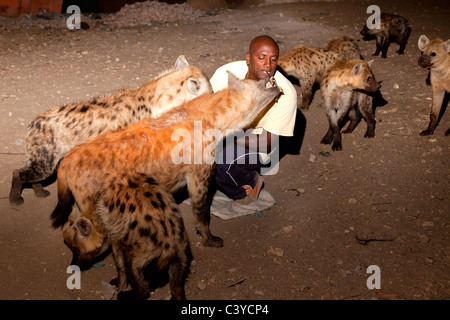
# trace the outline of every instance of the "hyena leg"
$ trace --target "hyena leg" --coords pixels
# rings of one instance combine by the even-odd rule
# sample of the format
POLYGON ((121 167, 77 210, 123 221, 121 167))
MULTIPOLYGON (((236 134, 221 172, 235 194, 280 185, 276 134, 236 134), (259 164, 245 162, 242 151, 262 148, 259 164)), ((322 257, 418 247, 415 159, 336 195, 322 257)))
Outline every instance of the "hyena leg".
POLYGON ((118 274, 117 278, 114 279, 109 282, 117 287, 118 292, 122 292, 126 289, 128 284, 125 266, 123 253, 117 245, 112 245, 111 248, 112 253, 116 266, 116 267, 118 274))
POLYGON ((376 50, 373 55, 376 56, 378 56, 381 51, 382 47, 383 47, 384 37, 379 35, 377 36, 376 37, 376 50))
POLYGON ((48 197, 50 194, 50 192, 44 189, 41 183, 34 183, 33 182, 32 187, 34 191, 36 196, 39 197, 48 197))
POLYGON ((188 265, 182 260, 184 258, 176 257, 172 262, 169 268, 170 285, 171 297, 172 300, 186 300, 185 291, 185 281, 187 273, 187 269, 189 269, 188 265))
POLYGON ((420 132, 421 137, 422 136, 426 136, 431 135, 433 134, 437 124, 441 108, 442 105, 444 100, 445 94, 445 90, 441 89, 434 89, 433 87, 433 96, 432 107, 430 115, 430 121, 427 129, 424 130, 420 132))
POLYGON ((211 183, 213 166, 209 165, 196 165, 197 170, 193 170, 187 177, 187 186, 191 200, 192 208, 202 239, 203 245, 209 247, 223 247, 223 240, 220 238, 212 235, 210 229, 210 206, 211 208, 212 197, 209 191, 211 183))
POLYGON ((409 37, 411 32, 411 28, 407 28, 409 29, 405 32, 403 34, 402 38, 400 40, 400 47, 397 53, 401 55, 402 54, 404 54, 404 51, 409 37))
POLYGON ((383 58, 387 58, 387 52, 390 45, 390 40, 385 38, 383 44, 381 51, 382 53, 381 57, 383 58))
POLYGON ((327 114, 329 121, 330 126, 329 131, 333 132, 332 133, 332 150, 334 151, 338 151, 342 150, 342 146, 341 139, 342 138, 340 130, 340 124, 342 121, 346 113, 348 113, 348 109, 343 110, 339 109, 337 110, 331 109, 333 110, 328 110, 327 114))
POLYGON ((350 119, 350 123, 347 127, 347 128, 342 132, 346 134, 348 133, 352 133, 356 127, 359 121, 359 115, 355 107, 352 107, 349 112, 348 115, 348 116, 350 119))
POLYGON ((333 140, 333 132, 331 128, 331 124, 327 132, 320 142, 322 144, 331 144, 333 140))
MULTIPOLYGON (((133 252, 124 253, 124 259, 128 282, 130 283, 131 290, 119 292, 117 296, 118 300, 137 300, 146 299, 150 293, 149 284, 146 279, 144 272, 147 267, 139 267, 134 263, 133 265, 133 252)), ((152 260, 151 262, 148 264, 152 264, 152 260)))
POLYGON ((11 204, 18 205, 23 204, 24 200, 21 195, 22 189, 24 183, 32 183, 32 185, 36 195, 39 197, 45 197, 50 195, 49 191, 44 190, 42 186, 39 182, 44 180, 48 178, 53 172, 53 170, 47 170, 43 168, 39 163, 32 163, 32 164, 22 168, 13 171, 11 187, 9 198, 11 204))
POLYGON ((308 79, 304 81, 300 81, 301 91, 302 96, 300 108, 303 110, 308 111, 311 103, 314 83, 311 79, 308 79))
POLYGON ((358 108, 364 118, 365 118, 367 125, 366 133, 364 135, 365 138, 373 138, 375 135, 375 125, 376 123, 373 112, 373 97, 369 95, 363 93, 359 93, 358 100, 358 108))

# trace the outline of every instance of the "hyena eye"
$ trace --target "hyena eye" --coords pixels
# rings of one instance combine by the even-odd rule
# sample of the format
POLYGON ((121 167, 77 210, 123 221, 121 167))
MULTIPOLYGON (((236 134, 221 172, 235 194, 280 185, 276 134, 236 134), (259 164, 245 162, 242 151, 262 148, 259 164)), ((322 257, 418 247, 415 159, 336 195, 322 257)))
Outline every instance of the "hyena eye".
POLYGON ((368 76, 366 79, 367 82, 370 82, 372 80, 371 76, 368 76))
POLYGON ((421 51, 421 55, 424 55, 424 51, 421 51))
POLYGON ((435 51, 434 53, 433 51, 431 54, 432 57, 435 57, 436 55, 435 51))

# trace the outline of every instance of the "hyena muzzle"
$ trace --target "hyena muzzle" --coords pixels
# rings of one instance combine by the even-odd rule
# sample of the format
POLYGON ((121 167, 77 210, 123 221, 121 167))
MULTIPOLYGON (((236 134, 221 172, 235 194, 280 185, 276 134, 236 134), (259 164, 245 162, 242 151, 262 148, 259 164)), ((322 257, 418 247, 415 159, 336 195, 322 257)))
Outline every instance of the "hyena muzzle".
POLYGON ((24 202, 21 192, 25 185, 31 184, 37 196, 42 197, 47 197, 50 193, 42 188, 42 182, 48 183, 64 155, 75 146, 105 131, 121 128, 145 118, 157 118, 163 113, 181 104, 205 93, 213 91, 208 79, 202 71, 195 67, 190 67, 184 56, 179 56, 174 67, 137 89, 124 89, 107 96, 97 97, 85 102, 55 107, 38 115, 29 125, 25 145, 27 157, 26 165, 22 168, 13 171, 11 189, 9 197, 10 204, 19 205, 24 202))

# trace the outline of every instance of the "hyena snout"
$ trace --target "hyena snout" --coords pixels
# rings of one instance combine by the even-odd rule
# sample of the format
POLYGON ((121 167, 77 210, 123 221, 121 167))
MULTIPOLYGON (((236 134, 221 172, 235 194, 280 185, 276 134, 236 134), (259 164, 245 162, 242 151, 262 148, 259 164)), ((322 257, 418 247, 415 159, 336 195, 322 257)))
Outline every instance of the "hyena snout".
POLYGON ((428 68, 432 65, 430 56, 426 55, 421 55, 418 60, 418 63, 420 67, 424 68, 428 68))

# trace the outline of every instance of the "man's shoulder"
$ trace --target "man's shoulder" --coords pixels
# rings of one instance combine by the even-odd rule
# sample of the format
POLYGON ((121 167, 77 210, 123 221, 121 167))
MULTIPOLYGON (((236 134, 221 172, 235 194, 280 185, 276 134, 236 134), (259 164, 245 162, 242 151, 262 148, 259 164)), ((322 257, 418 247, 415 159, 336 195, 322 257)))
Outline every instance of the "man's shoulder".
POLYGON ((244 73, 244 77, 248 70, 248 68, 245 60, 242 60, 238 61, 234 61, 221 66, 216 71, 214 75, 217 75, 226 74, 226 71, 229 71, 233 73, 239 78, 240 78, 242 73, 244 73))

